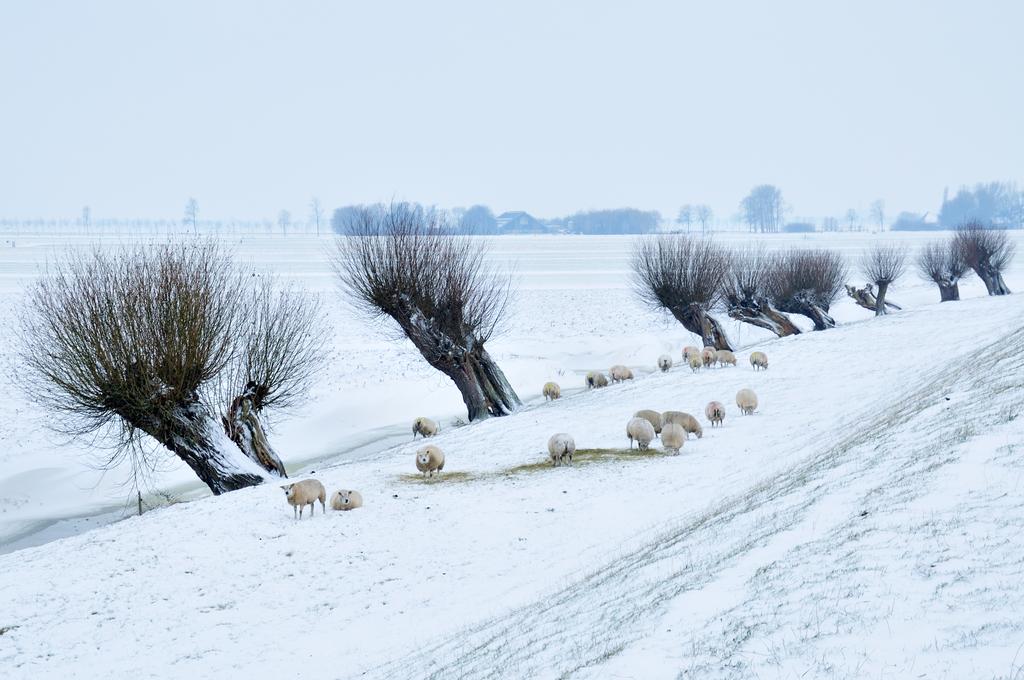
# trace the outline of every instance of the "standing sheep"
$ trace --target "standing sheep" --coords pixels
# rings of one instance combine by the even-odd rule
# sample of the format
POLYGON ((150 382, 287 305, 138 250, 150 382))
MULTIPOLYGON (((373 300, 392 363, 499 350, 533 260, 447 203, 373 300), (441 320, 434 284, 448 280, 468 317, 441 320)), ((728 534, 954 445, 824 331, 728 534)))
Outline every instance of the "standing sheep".
POLYGON ((768 367, 768 360, 766 354, 761 351, 756 351, 751 353, 750 358, 750 362, 754 370, 759 370, 757 369, 766 370, 768 367))
POLYGON ((439 430, 437 423, 429 418, 423 417, 419 417, 414 420, 414 423, 412 429, 414 440, 417 434, 419 434, 424 438, 436 435, 439 430))
POLYGON ((416 454, 416 466, 419 471, 423 473, 425 477, 431 477, 443 471, 445 460, 444 453, 437 447, 432 445, 428 445, 419 449, 416 454))
POLYGON ((658 357, 657 364, 658 368, 663 372, 668 372, 672 367, 673 361, 670 355, 664 354, 658 357))
POLYGON ((702 353, 702 359, 705 366, 710 367, 714 366, 717 360, 717 350, 713 347, 705 347, 702 353))
POLYGON ((688 364, 693 372, 697 372, 703 365, 703 361, 702 357, 700 353, 694 353, 696 354, 691 354, 688 360, 688 364))
POLYGON ((560 398, 560 388, 558 384, 554 382, 546 382, 543 387, 542 393, 546 400, 555 400, 560 398))
POLYGON ((687 437, 685 430, 681 425, 674 423, 669 423, 662 429, 661 439, 664 449, 674 455, 678 455, 687 437))
POLYGON ((608 385, 608 381, 604 374, 596 371, 587 372, 586 379, 586 383, 587 389, 595 389, 604 387, 608 385))
POLYGON ((716 401, 712 401, 707 404, 705 411, 706 416, 711 423, 712 427, 719 426, 723 423, 725 415, 724 405, 720 402, 716 401))
POLYGON ((571 465, 576 448, 574 440, 569 434, 563 433, 558 433, 551 436, 548 442, 548 450, 554 467, 567 463, 571 465))
POLYGON ((680 426, 688 434, 695 434, 698 438, 702 438, 702 428, 696 418, 687 412, 667 411, 662 414, 662 419, 664 424, 675 424, 680 426))
POLYGON ((716 359, 719 366, 724 366, 728 364, 735 367, 737 363, 734 353, 728 350, 718 350, 716 353, 716 359))
POLYGON ((684 362, 689 362, 689 357, 695 354, 700 354, 700 350, 696 347, 692 346, 685 346, 682 351, 682 355, 684 362))
POLYGON ((645 418, 634 417, 627 423, 627 436, 630 441, 630 448, 632 449, 634 439, 637 443, 640 451, 646 451, 649 447, 650 443, 655 437, 654 427, 645 418))
POLYGON ((626 380, 632 380, 634 377, 633 372, 628 367, 621 365, 614 365, 609 370, 609 374, 613 383, 623 382, 626 380))
POLYGON ((652 426, 656 434, 661 434, 663 422, 662 416, 663 415, 656 411, 648 409, 642 409, 633 414, 633 418, 642 418, 648 421, 652 426))
POLYGON ((362 507, 363 501, 360 492, 353 490, 339 490, 332 495, 331 502, 332 509, 336 511, 347 511, 362 507))
POLYGON ((744 415, 751 415, 758 406, 758 400, 755 392, 747 387, 738 391, 736 397, 736 404, 744 415))
POLYGON ((305 506, 309 505, 311 509, 311 519, 315 512, 315 501, 319 500, 323 510, 326 514, 326 492, 322 483, 317 480, 305 480, 281 486, 285 492, 287 501, 293 508, 293 513, 297 519, 301 518, 305 506))

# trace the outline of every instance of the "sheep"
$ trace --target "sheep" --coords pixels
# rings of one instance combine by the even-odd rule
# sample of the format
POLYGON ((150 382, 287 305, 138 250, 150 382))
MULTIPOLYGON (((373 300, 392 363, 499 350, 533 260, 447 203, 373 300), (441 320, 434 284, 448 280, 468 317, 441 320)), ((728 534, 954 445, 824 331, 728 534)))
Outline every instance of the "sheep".
POLYGON ((728 350, 718 350, 716 354, 716 360, 720 367, 728 364, 735 367, 737 362, 734 353, 728 350))
POLYGON ((700 354, 700 350, 696 347, 692 346, 685 346, 682 351, 682 357, 684 362, 688 362, 690 357, 694 354, 700 354))
POLYGON ((609 374, 613 383, 623 382, 626 380, 632 380, 634 377, 633 372, 628 367, 621 365, 614 365, 609 370, 609 374))
POLYGON ((698 438, 702 438, 702 428, 696 418, 687 412, 667 411, 662 414, 662 419, 664 424, 675 424, 681 426, 687 434, 695 434, 698 438))
POLYGON ((750 362, 754 370, 766 370, 768 366, 768 360, 766 354, 761 351, 756 351, 751 353, 750 358, 750 362))
POLYGON ((704 348, 701 356, 705 366, 710 367, 714 366, 717 360, 717 350, 713 347, 708 346, 704 348))
POLYGON ((757 397, 754 391, 748 388, 745 388, 738 391, 736 397, 736 404, 744 415, 752 414, 757 407, 758 403, 757 397))
POLYGON ((691 354, 688 360, 688 364, 693 372, 697 372, 703 365, 703 361, 702 357, 700 353, 691 354))
POLYGON ((576 448, 574 440, 569 434, 563 433, 556 433, 549 438, 548 445, 548 450, 554 467, 567 463, 571 465, 576 448))
POLYGON ((724 405, 717 401, 710 401, 705 408, 705 414, 713 427, 722 425, 725 415, 724 405))
POLYGON ((339 490, 332 495, 331 502, 332 509, 336 511, 346 511, 362 507, 363 501, 360 492, 353 490, 339 490))
POLYGON ((441 449, 432 445, 428 445, 419 449, 416 454, 416 466, 418 470, 424 474, 424 477, 431 477, 439 473, 443 470, 445 462, 445 456, 441 449))
POLYGON ((543 387, 542 393, 546 400, 554 400, 560 398, 560 388, 558 384, 554 382, 546 382, 543 387))
POLYGON ((604 387, 608 385, 608 381, 604 374, 596 371, 587 372, 586 379, 586 385, 587 389, 595 389, 604 387))
POLYGON ((673 361, 670 355, 664 354, 658 357, 657 364, 658 368, 663 372, 668 372, 672 367, 673 361))
POLYGON ((642 409, 633 414, 633 418, 642 418, 648 421, 652 426, 656 434, 660 434, 663 426, 662 414, 656 411, 648 409, 642 409))
POLYGON ((669 423, 662 429, 661 438, 663 448, 674 455, 678 455, 685 442, 687 436, 685 430, 681 425, 674 423, 669 423))
POLYGON ((649 447, 650 443, 655 437, 654 427, 645 418, 635 417, 628 422, 626 430, 630 443, 630 447, 632 450, 633 440, 637 442, 640 451, 646 451, 649 447))
POLYGON ((319 500, 323 510, 326 514, 326 491, 322 483, 314 479, 297 482, 281 486, 285 492, 287 501, 292 507, 296 519, 301 518, 305 506, 309 505, 311 509, 311 519, 315 512, 315 501, 319 500))
POLYGON ((413 441, 418 433, 424 438, 436 435, 439 430, 439 428, 436 422, 426 417, 417 417, 414 421, 412 429, 413 441))

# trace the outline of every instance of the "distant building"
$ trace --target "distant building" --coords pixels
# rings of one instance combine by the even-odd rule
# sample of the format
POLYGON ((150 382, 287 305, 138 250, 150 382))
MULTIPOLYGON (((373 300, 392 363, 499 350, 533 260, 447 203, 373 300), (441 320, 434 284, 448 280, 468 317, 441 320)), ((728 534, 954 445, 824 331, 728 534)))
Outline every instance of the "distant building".
POLYGON ((522 211, 513 211, 503 213, 496 218, 498 234, 527 234, 548 233, 549 229, 545 225, 535 218, 527 213, 522 211))

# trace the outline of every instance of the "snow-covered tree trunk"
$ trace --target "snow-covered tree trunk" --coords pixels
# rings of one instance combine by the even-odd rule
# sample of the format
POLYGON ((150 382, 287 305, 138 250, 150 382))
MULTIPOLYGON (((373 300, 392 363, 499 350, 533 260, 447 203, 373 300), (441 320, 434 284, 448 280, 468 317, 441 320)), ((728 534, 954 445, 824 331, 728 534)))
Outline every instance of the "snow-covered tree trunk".
POLYGON ((888 284, 879 284, 877 296, 872 285, 868 284, 859 289, 853 286, 847 285, 846 288, 847 294, 860 306, 879 315, 887 314, 890 309, 895 310, 902 310, 902 307, 894 303, 889 302, 884 299, 886 295, 888 284), (879 305, 880 301, 882 303, 881 312, 879 305))
POLYGON ((957 280, 947 280, 936 281, 940 291, 940 302, 951 301, 958 301, 960 298, 959 289, 957 280))
POLYGON ((721 324, 708 313, 697 302, 681 307, 675 307, 671 309, 673 315, 687 330, 700 336, 704 345, 724 350, 733 350, 725 331, 721 324))
POLYGON ((828 309, 823 307, 814 300, 812 295, 798 294, 785 301, 785 304, 780 304, 779 309, 787 313, 798 314, 808 317, 812 322, 816 331, 834 328, 836 324, 835 320, 828 314, 828 309))
POLYGON ((987 263, 982 263, 974 267, 974 271, 985 284, 989 296, 1007 295, 1011 293, 1002 276, 999 270, 987 263))
POLYGON ((730 318, 765 329, 780 337, 799 334, 800 330, 785 314, 774 308, 763 298, 746 297, 742 298, 730 294, 727 298, 728 308, 727 312, 730 318))
POLYGON ((281 477, 288 477, 280 459, 270 444, 254 403, 256 386, 250 385, 243 394, 233 400, 222 420, 225 432, 244 454, 264 469, 281 477))

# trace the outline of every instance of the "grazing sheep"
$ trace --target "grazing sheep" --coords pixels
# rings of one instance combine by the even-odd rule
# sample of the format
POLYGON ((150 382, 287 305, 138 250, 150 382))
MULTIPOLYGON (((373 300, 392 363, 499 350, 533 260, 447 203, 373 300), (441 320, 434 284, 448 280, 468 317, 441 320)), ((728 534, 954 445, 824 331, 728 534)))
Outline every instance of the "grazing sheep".
POLYGON ((756 351, 750 354, 750 362, 754 370, 763 369, 761 370, 766 370, 768 366, 768 360, 766 354, 761 351, 756 351))
POLYGON ((670 370, 673 364, 673 361, 670 355, 664 354, 659 357, 657 361, 657 366, 662 372, 666 372, 670 370))
POLYGON ((662 419, 664 424, 675 424, 680 426, 688 434, 695 434, 698 438, 702 438, 702 428, 696 418, 687 412, 667 411, 662 414, 662 419))
POLYGON ((693 372, 697 372, 703 365, 703 361, 702 357, 700 353, 694 353, 696 354, 691 354, 688 360, 688 364, 693 372))
POLYGON ((563 433, 558 433, 551 436, 548 442, 548 450, 554 466, 558 466, 567 462, 570 466, 576 449, 574 440, 569 434, 563 433))
POLYGON ((669 423, 662 429, 661 438, 663 448, 674 455, 678 455, 687 437, 685 430, 681 425, 674 423, 669 423))
POLYGON ((685 346, 682 351, 682 355, 684 362, 688 362, 690 357, 695 354, 700 354, 700 350, 696 347, 692 346, 685 346))
POLYGON ((633 441, 636 441, 640 451, 646 451, 649 447, 650 443, 656 436, 653 426, 646 419, 638 417, 634 417, 627 423, 627 436, 630 440, 630 447, 632 450, 633 441))
POLYGON ((713 427, 722 425, 725 415, 724 405, 720 402, 716 401, 712 401, 707 404, 705 411, 706 416, 711 423, 713 427))
POLYGON ((443 470, 445 462, 445 457, 440 448, 432 445, 428 445, 419 449, 416 454, 416 466, 419 471, 423 473, 425 477, 431 477, 439 473, 443 470))
POLYGON ((634 377, 633 372, 628 367, 621 365, 614 365, 609 370, 609 374, 613 383, 618 383, 627 380, 632 380, 634 377))
POLYGON ((757 397, 753 390, 745 388, 737 392, 736 399, 736 404, 744 415, 752 414, 757 407, 758 403, 757 397))
POLYGON ((588 389, 602 388, 608 385, 608 381, 604 374, 596 371, 587 372, 586 379, 586 385, 588 389))
POLYGON ((728 364, 736 367, 737 361, 734 353, 728 350, 718 350, 716 354, 716 360, 720 367, 728 364))
POLYGON ((331 505, 333 510, 340 511, 346 511, 362 507, 363 501, 360 492, 353 490, 339 490, 334 493, 331 499, 331 505))
POLYGON ((554 400, 560 398, 560 388, 558 384, 553 382, 548 382, 544 384, 542 392, 546 400, 554 400))
POLYGON ((414 440, 417 434, 419 434, 424 438, 436 435, 439 430, 437 423, 429 418, 423 417, 419 417, 414 420, 414 423, 412 429, 414 440))
POLYGON ((704 348, 702 355, 702 359, 705 366, 710 367, 714 366, 717 360, 717 350, 714 348, 709 346, 704 348))
POLYGON ((652 426, 656 434, 661 434, 663 423, 662 416, 659 412, 648 409, 642 409, 633 414, 633 418, 642 418, 648 421, 652 426))
POLYGON ((311 509, 311 518, 315 513, 315 501, 319 500, 325 514, 326 510, 326 492, 322 483, 314 479, 295 482, 281 487, 285 492, 287 501, 293 508, 296 519, 301 518, 305 506, 309 505, 311 509))

